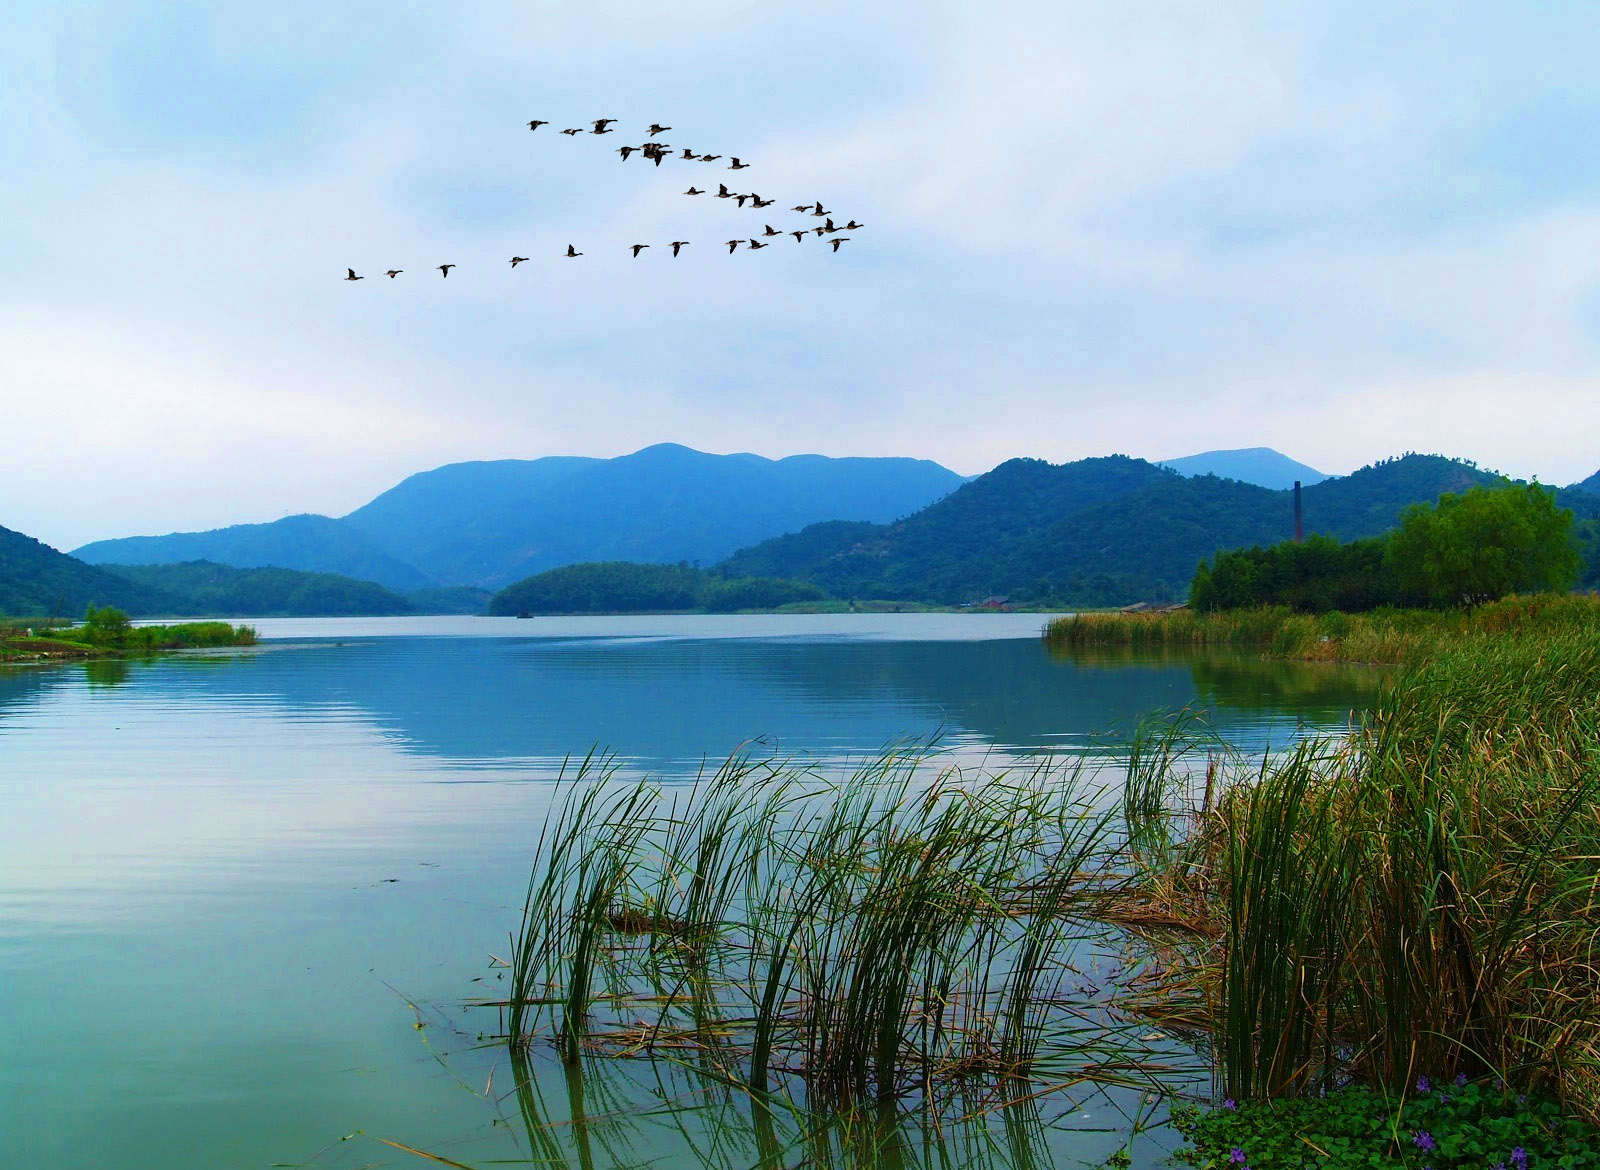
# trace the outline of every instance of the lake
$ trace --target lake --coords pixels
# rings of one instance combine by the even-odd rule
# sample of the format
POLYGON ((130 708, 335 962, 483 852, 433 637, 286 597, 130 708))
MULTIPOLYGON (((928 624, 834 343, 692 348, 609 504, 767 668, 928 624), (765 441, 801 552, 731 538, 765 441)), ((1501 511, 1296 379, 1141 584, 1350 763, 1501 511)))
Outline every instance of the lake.
MULTIPOLYGON (((742 747, 841 769, 892 742, 931 740, 952 760, 998 767, 1048 754, 1107 755, 1148 712, 1204 707, 1221 736, 1251 752, 1343 727, 1372 684, 1360 671, 1220 659, 1076 661, 1052 657, 1039 638, 1044 614, 910 614, 530 619, 481 618, 262 620, 256 649, 0 672, 0 967, 9 1054, 0 1071, 0 1144, 6 1165, 131 1170, 207 1167, 435 1165, 402 1145, 471 1166, 570 1158, 575 1166, 755 1164, 764 1145, 745 1115, 675 1069, 632 1062, 574 1085, 538 1053, 533 1071, 558 1147, 535 1149, 502 1047, 477 1042, 496 1014, 471 1002, 491 995, 527 885, 530 860, 563 760, 600 748, 623 770, 683 783, 742 747)), ((899 1164, 1096 1164, 1121 1144, 1129 1103, 1086 1092, 1058 1094, 1020 1123, 1012 1112, 936 1142, 907 1137, 899 1164)))

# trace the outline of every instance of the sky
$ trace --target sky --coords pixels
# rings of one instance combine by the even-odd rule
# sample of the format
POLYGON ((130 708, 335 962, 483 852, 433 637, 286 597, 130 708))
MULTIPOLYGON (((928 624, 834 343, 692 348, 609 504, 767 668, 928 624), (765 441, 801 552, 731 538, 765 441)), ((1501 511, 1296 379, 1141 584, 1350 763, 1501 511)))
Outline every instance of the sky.
POLYGON ((1116 452, 1158 459, 1214 448, 1270 446, 1333 474, 1411 449, 1459 456, 1516 476, 1564 485, 1600 469, 1600 110, 1592 5, 1552 3, 1000 3, 472 3, 103 3, 21 0, 0 46, 0 524, 57 545, 352 509, 408 474, 457 460, 626 452, 665 440, 712 451, 923 456, 972 475, 1017 455, 1061 461, 1116 452), (864 225, 835 254, 814 237, 730 255, 722 240, 817 222, 786 209, 817 200, 864 225), (739 155, 750 167, 618 159, 657 120, 676 150, 739 155), (777 199, 764 212, 681 191, 721 183, 777 199), (598 117, 617 117, 616 134, 559 136, 598 117))

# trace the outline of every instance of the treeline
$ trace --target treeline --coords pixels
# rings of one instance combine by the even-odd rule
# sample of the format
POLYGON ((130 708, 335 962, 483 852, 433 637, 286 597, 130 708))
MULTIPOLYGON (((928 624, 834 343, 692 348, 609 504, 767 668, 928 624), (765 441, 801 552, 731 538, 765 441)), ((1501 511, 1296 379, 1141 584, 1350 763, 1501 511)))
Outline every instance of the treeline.
POLYGON ((1385 606, 1445 608, 1479 604, 1515 593, 1565 590, 1596 572, 1592 549, 1586 565, 1581 543, 1595 543, 1594 520, 1577 529, 1572 511, 1557 507, 1553 493, 1537 484, 1474 487, 1460 494, 1446 493, 1434 504, 1417 504, 1405 509, 1399 526, 1386 536, 1345 542, 1326 537, 1221 552, 1199 566, 1190 588, 1190 605, 1201 612, 1282 605, 1303 613, 1362 612, 1385 606))
POLYGON ((488 612, 498 615, 692 611, 719 612, 776 608, 786 604, 823 601, 828 596, 816 585, 779 579, 736 576, 683 564, 665 565, 625 562, 596 562, 562 567, 530 577, 505 588, 491 599, 488 612))

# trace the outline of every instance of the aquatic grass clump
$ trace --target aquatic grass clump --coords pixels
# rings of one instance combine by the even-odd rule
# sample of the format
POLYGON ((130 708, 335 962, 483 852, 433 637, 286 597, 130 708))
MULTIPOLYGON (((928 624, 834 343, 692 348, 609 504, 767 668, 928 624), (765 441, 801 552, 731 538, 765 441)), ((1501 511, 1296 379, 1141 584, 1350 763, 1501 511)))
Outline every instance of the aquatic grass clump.
POLYGON ((997 1084, 1038 1074, 1154 1082, 1164 1061, 1074 968, 1073 959, 1113 959, 1119 939, 1095 915, 1125 877, 1107 864, 1119 847, 1078 763, 1063 767, 1046 762, 1019 773, 946 767, 924 746, 888 750, 841 780, 797 764, 740 754, 686 790, 619 778, 605 762, 591 757, 576 769, 544 831, 513 952, 507 1035, 515 1048, 549 1036, 570 1065, 588 1052, 684 1054, 757 1095, 800 1087, 811 1101, 862 1102, 937 1095, 955 1084, 997 1084))
POLYGON ((1180 847, 1156 865, 1152 855, 1129 855, 1142 869, 1140 888, 1210 922, 1212 942, 1168 953, 1166 990, 1175 1001, 1205 1004, 1225 1091, 1235 1098, 1317 1096, 1352 1078, 1399 1094, 1419 1075, 1498 1077, 1525 1090, 1547 1090, 1584 1117, 1600 1121, 1600 931, 1600 625, 1547 629, 1524 625, 1491 637, 1469 637, 1401 673, 1352 736, 1252 763, 1231 759, 1215 807, 1200 810, 1177 801, 1169 814, 1187 825, 1180 847))

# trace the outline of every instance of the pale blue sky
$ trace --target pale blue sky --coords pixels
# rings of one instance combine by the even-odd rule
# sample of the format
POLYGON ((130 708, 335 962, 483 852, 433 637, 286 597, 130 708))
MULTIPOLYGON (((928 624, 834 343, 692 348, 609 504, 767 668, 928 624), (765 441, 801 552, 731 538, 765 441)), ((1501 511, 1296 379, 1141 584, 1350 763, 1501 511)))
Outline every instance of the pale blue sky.
POLYGON ((1157 459, 1212 447, 1268 445, 1334 473, 1407 449, 1440 451, 1561 484, 1600 468, 1600 100, 1592 6, 1475 4, 679 4, 81 4, 25 2, 0 49, 0 409, 17 435, 0 470, 0 522, 56 544, 352 508, 408 473, 452 460, 566 453, 609 455, 668 440, 722 452, 924 455, 971 474, 1016 454, 1062 460, 1119 450, 1157 459), (783 208, 815 198, 868 224, 835 257, 812 241, 729 257, 720 241, 800 219, 783 208), (671 143, 746 158, 751 170, 616 159, 652 119, 672 124, 671 143), (678 192, 732 178, 779 201, 764 214, 678 192), (619 134, 565 139, 554 130, 616 116, 619 134), (662 244, 695 241, 676 262, 662 244))

